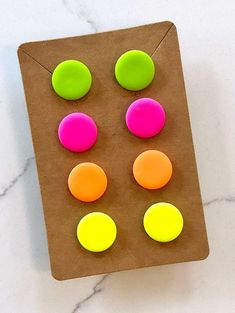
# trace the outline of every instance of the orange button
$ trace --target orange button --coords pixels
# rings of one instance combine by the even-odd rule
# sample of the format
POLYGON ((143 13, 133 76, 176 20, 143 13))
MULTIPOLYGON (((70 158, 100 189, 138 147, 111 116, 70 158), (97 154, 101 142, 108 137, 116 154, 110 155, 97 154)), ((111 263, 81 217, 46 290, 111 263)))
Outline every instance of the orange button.
POLYGON ((103 169, 99 166, 93 163, 86 162, 76 165, 72 170, 69 175, 68 182, 69 189, 73 196, 79 200, 86 202, 91 202, 96 200, 100 198, 104 193, 107 187, 107 177, 103 169))
POLYGON ((172 166, 171 162, 167 156, 163 153, 159 151, 155 150, 149 150, 142 153, 138 156, 134 162, 133 167, 133 173, 134 177, 138 184, 147 189, 158 189, 166 185, 169 181, 172 175, 172 166))

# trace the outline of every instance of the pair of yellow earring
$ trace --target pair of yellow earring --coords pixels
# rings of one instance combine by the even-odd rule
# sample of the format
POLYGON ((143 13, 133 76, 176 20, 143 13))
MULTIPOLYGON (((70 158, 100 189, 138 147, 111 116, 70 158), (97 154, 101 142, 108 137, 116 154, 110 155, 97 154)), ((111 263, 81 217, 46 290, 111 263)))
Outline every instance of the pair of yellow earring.
MULTIPOLYGON (((107 214, 99 212, 92 212, 83 217, 78 224, 77 229, 77 238, 81 245, 87 250, 93 252, 101 252, 106 250, 114 244, 117 236, 117 226, 113 219, 107 214)), ((183 218, 181 213, 174 205, 167 203, 159 202, 148 208, 143 217, 143 224, 145 232, 154 240, 160 242, 168 242, 177 238, 183 230, 183 218)))

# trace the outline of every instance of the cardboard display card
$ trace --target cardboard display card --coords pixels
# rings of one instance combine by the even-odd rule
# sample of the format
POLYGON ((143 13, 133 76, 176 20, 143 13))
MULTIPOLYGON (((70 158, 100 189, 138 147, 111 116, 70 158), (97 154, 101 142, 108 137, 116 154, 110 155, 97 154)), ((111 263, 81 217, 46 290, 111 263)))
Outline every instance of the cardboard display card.
POLYGON ((46 223, 52 274, 56 279, 61 280, 84 276, 166 264, 204 259, 208 254, 208 245, 201 199, 187 104, 176 28, 170 21, 132 28, 69 38, 27 43, 20 46, 18 52, 30 122, 46 223), (156 72, 154 80, 146 89, 136 92, 125 90, 117 83, 114 73, 115 63, 121 54, 130 49, 143 50, 151 56, 155 64, 156 72), (58 63, 69 59, 80 60, 88 66, 92 74, 93 80, 91 89, 87 95, 81 99, 74 101, 65 100, 56 95, 51 85, 52 73, 58 63), (162 104, 166 113, 166 125, 159 135, 148 139, 142 139, 130 134, 125 123, 125 114, 129 105, 136 99, 143 97, 153 98, 162 104), (88 213, 95 211, 104 212, 111 216, 116 223, 118 232, 116 240, 112 247, 104 252, 94 253, 85 250, 79 243, 76 237, 76 227, 81 218, 88 213), (143 227, 143 216, 149 206, 160 201, 172 203, 181 210, 184 220, 184 227, 180 236, 174 241, 167 243, 159 243, 149 238, 143 227), (58 125, 64 116, 73 112, 83 112, 91 116, 95 121, 99 131, 97 143, 89 151, 81 153, 73 153, 65 149, 59 142, 57 133, 58 125), (132 173, 132 166, 135 159, 140 153, 149 149, 164 151, 173 163, 173 176, 166 186, 157 190, 146 190, 137 184, 132 173), (104 195, 94 203, 84 203, 74 198, 69 191, 67 181, 71 169, 78 164, 87 161, 96 163, 104 169, 108 178, 108 188, 104 195))

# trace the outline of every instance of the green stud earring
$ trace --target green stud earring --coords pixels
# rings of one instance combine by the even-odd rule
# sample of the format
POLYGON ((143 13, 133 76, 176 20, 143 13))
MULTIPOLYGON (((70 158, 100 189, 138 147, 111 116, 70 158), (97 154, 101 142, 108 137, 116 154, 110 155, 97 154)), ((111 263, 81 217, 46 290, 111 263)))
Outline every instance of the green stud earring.
POLYGON ((53 88, 57 95, 67 100, 76 100, 81 98, 87 94, 91 87, 92 81, 92 77, 90 71, 87 66, 83 63, 79 61, 75 60, 67 60, 58 64, 53 72, 52 77, 52 84, 53 88))
POLYGON ((154 63, 152 59, 148 54, 143 51, 139 50, 131 50, 122 54, 117 61, 115 67, 115 75, 118 82, 122 87, 128 90, 135 91, 141 90, 147 87, 152 81, 154 77, 155 73, 155 67, 154 63))

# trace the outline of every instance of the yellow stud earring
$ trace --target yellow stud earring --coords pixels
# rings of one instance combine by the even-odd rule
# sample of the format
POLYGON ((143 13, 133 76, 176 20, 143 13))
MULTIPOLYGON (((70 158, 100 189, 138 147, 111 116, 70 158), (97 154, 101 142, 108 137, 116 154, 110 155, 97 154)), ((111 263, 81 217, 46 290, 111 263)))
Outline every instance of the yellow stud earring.
POLYGON ((154 240, 161 242, 167 242, 171 241, 175 239, 179 236, 182 231, 183 227, 183 217, 181 213, 178 208, 171 204, 163 202, 159 202, 149 207, 144 216, 143 222, 144 228, 147 234, 154 240))

